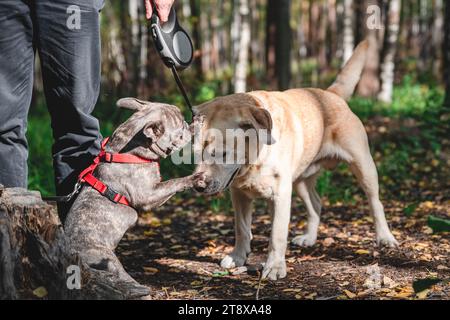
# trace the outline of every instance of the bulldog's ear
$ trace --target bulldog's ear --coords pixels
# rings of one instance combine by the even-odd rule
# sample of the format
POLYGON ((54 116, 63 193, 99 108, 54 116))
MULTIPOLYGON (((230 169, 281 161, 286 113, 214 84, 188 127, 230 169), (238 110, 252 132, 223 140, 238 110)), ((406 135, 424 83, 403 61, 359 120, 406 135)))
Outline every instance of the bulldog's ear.
MULTIPOLYGON (((258 131, 261 130, 265 130, 266 134, 265 141, 266 144, 271 145, 275 143, 275 141, 271 134, 273 126, 272 118, 269 112, 265 109, 252 106, 249 107, 250 117, 248 121, 244 121, 241 125, 242 128, 246 128, 251 127, 258 131)), ((263 134, 260 131, 259 134, 263 134)))
POLYGON ((128 97, 130 98, 123 98, 117 101, 116 105, 121 108, 124 108, 129 109, 135 111, 139 111, 147 107, 148 107, 148 102, 134 98, 128 97))
POLYGON ((157 141, 164 133, 165 129, 162 121, 155 121, 149 123, 144 127, 143 132, 145 136, 153 141, 157 141))

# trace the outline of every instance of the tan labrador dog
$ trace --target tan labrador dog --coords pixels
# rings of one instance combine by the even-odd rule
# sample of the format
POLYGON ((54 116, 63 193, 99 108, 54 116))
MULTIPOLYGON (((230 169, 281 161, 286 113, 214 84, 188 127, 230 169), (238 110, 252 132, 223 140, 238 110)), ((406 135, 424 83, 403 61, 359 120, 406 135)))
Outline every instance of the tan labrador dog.
POLYGON ((194 146, 194 150, 210 153, 221 149, 224 156, 228 152, 227 145, 207 133, 212 128, 220 131, 242 128, 267 129, 272 136, 260 147, 256 144, 249 145, 246 156, 250 153, 256 154, 256 161, 251 164, 233 164, 199 163, 195 170, 206 175, 206 187, 198 191, 211 194, 221 191, 230 186, 233 205, 235 212, 235 246, 233 251, 222 260, 221 267, 230 268, 244 265, 250 252, 252 209, 252 200, 258 197, 267 199, 273 220, 268 257, 264 267, 263 276, 274 279, 286 277, 285 251, 286 251, 290 218, 292 189, 304 200, 308 216, 307 230, 305 234, 294 238, 293 243, 302 246, 313 246, 316 241, 320 217, 321 205, 320 199, 315 189, 316 181, 321 168, 332 169, 341 161, 347 162, 367 196, 375 223, 377 243, 381 245, 396 246, 397 242, 390 231, 386 221, 383 206, 379 199, 379 188, 377 171, 369 149, 368 138, 363 125, 356 115, 352 113, 346 102, 350 97, 359 81, 366 58, 368 43, 363 41, 356 49, 354 54, 341 72, 332 86, 326 90, 316 89, 294 89, 283 92, 258 91, 221 97, 197 107, 196 114, 203 119, 201 139, 194 146))

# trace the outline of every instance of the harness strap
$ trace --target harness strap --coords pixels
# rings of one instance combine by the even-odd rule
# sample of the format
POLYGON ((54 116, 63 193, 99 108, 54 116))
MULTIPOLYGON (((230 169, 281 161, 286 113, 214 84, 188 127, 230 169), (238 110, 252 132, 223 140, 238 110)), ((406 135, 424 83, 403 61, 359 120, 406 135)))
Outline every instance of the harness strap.
POLYGON ((114 154, 105 152, 105 147, 109 140, 109 137, 103 140, 101 144, 101 150, 97 157, 95 157, 92 164, 81 172, 78 178, 79 183, 86 183, 101 194, 110 200, 115 203, 119 203, 124 205, 131 206, 129 200, 123 195, 119 193, 95 177, 93 173, 97 167, 101 162, 108 163, 118 163, 139 164, 156 162, 159 166, 158 160, 148 159, 129 154, 114 154))
POLYGON ((111 201, 115 203, 119 203, 125 205, 130 206, 130 204, 127 198, 116 191, 99 180, 90 173, 87 174, 87 175, 83 177, 83 181, 99 192, 99 193, 107 198, 111 201))

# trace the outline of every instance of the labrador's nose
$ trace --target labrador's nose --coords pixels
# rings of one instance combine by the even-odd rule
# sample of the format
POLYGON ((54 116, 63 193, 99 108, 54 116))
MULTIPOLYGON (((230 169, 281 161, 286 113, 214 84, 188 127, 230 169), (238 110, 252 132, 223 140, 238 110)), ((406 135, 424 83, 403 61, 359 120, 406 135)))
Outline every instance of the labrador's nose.
POLYGON ((204 186, 198 186, 194 187, 194 189, 195 191, 200 193, 204 193, 206 189, 206 185, 204 186))

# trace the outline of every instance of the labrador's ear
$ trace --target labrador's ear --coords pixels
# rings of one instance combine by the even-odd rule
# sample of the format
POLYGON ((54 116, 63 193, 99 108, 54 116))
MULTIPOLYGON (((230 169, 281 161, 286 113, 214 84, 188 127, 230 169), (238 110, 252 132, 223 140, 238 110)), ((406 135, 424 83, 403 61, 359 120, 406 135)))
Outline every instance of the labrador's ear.
POLYGON ((154 121, 149 123, 143 128, 143 132, 146 137, 150 139, 154 142, 158 140, 164 133, 165 130, 164 125, 162 121, 158 120, 159 121, 154 121))
POLYGON ((260 132, 260 130, 264 130, 266 135, 264 141, 265 144, 271 145, 275 143, 275 141, 271 134, 273 126, 272 118, 269 112, 265 109, 252 106, 248 108, 250 113, 248 121, 241 122, 241 126, 243 129, 251 127, 259 132, 259 134, 264 134, 264 132, 260 132))
POLYGON ((149 103, 145 101, 134 98, 129 97, 127 98, 123 98, 117 101, 116 105, 121 108, 124 108, 129 109, 135 111, 139 111, 149 106, 149 103))

